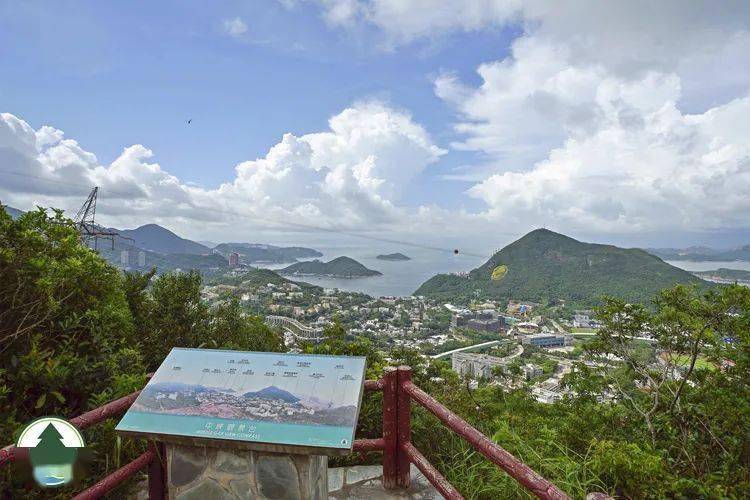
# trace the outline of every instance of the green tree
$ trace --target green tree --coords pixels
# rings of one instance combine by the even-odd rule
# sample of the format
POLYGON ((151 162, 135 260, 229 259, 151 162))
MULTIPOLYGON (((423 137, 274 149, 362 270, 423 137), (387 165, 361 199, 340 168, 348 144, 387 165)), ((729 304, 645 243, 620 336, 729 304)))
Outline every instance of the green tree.
POLYGON ((71 464, 74 462, 78 449, 65 447, 62 441, 62 436, 57 430, 53 424, 49 423, 39 435, 39 441, 36 446, 29 450, 30 459, 35 466, 51 464, 71 464))
POLYGON ((186 273, 176 272, 165 273, 153 280, 150 290, 150 304, 147 310, 149 314, 148 329, 141 334, 148 368, 152 370, 157 368, 173 347, 196 347, 207 344, 210 340, 209 309, 200 296, 202 281, 200 274, 195 270, 186 273))
POLYGON ((207 344, 212 347, 220 347, 224 349, 230 349, 252 351, 283 352, 285 348, 282 337, 278 333, 267 326, 259 316, 246 315, 242 312, 239 302, 235 297, 228 302, 223 304, 210 311, 210 330, 209 335, 211 339, 207 344))

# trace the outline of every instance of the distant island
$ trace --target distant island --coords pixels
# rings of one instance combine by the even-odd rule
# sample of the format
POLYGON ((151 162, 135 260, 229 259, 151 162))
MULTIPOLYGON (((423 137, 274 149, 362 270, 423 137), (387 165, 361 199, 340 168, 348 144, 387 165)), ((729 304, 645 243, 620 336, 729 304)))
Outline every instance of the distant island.
POLYGON ((393 253, 391 254, 379 254, 376 258, 380 260, 393 261, 406 261, 411 260, 411 258, 401 253, 393 253))
POLYGON ((349 257, 341 256, 328 262, 324 262, 317 260, 296 263, 277 271, 279 273, 283 275, 306 276, 313 276, 339 278, 354 278, 375 276, 383 274, 378 271, 369 269, 357 261, 349 257))

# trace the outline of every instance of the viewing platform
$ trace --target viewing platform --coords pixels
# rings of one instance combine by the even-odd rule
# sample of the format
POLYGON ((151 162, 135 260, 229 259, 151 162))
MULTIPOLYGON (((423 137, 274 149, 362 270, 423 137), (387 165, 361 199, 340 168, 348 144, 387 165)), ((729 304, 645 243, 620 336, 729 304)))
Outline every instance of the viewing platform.
MULTIPOLYGON (((327 460, 318 462, 311 468, 287 455, 277 455, 227 454, 220 448, 194 448, 187 454, 179 449, 167 454, 164 443, 148 439, 145 452, 75 496, 75 500, 85 500, 102 498, 143 471, 147 472, 147 492, 134 487, 135 495, 150 500, 212 498, 323 498, 322 491, 330 498, 405 499, 445 498, 459 500, 465 498, 428 460, 412 442, 411 409, 413 404, 420 405, 487 459, 503 470, 531 494, 539 498, 552 500, 569 499, 568 495, 414 384, 411 379, 411 367, 386 367, 383 379, 364 381, 364 392, 383 392, 382 437, 371 439, 355 439, 351 450, 362 455, 369 452, 382 452, 382 466, 358 466, 327 469, 327 460), (328 479, 311 489, 313 474, 328 479)), ((132 405, 141 391, 126 396, 74 418, 68 421, 81 430, 120 415, 132 405)), ((23 458, 28 450, 10 445, 0 449, 0 467, 23 458)))
MULTIPOLYGON (((330 468, 328 472, 328 498, 338 500, 354 500, 358 499, 375 500, 438 500, 444 498, 418 469, 412 464, 411 469, 412 482, 408 489, 400 490, 386 490, 383 486, 383 468, 379 465, 366 465, 346 467, 330 468)), ((129 500, 149 500, 148 483, 146 479, 138 485, 136 492, 129 496, 129 500)), ((220 499, 222 494, 226 494, 228 498, 234 498, 230 489, 224 490, 215 490, 214 494, 209 493, 203 498, 220 499)))

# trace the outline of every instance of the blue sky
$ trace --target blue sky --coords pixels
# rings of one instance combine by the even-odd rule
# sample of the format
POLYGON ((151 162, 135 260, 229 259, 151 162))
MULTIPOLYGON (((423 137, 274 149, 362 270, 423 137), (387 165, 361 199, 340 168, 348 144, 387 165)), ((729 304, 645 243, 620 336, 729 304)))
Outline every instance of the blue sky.
POLYGON ((0 185, 2 202, 28 209, 38 203, 72 209, 80 203, 81 193, 61 185, 102 186, 101 218, 122 228, 155 221, 194 238, 225 239, 239 224, 245 231, 285 231, 280 221, 428 240, 474 240, 477 245, 494 245, 541 225, 580 237, 624 244, 713 243, 721 247, 747 241, 750 216, 749 90, 750 8, 744 2, 728 2, 724 9, 709 9, 700 2, 664 1, 655 6, 632 2, 604 5, 591 1, 565 7, 555 2, 391 0, 280 0, 193 2, 0 2, 0 171, 17 176, 0 185))

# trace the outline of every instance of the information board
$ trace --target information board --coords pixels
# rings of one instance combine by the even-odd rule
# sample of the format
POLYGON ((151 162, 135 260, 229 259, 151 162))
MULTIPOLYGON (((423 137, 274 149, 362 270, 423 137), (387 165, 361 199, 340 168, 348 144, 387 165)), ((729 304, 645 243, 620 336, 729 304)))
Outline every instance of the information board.
POLYGON ((169 354, 117 426, 115 430, 148 435, 167 435, 331 449, 351 449, 363 391, 365 364, 365 357, 311 355, 174 348, 169 354))

